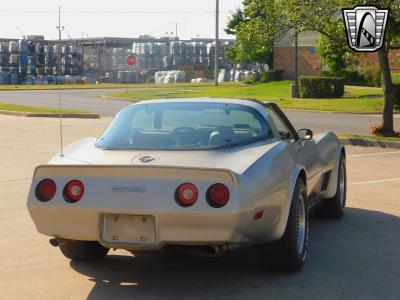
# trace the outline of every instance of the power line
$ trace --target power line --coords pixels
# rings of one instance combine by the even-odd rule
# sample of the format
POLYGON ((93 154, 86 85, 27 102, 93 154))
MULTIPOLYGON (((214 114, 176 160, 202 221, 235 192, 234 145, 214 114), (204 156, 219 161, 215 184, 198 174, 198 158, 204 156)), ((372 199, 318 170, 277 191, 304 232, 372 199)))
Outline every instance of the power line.
MULTIPOLYGON (((71 10, 69 11, 63 11, 63 14, 214 14, 216 11, 82 11, 77 11, 71 10)), ((0 12, 7 13, 41 13, 58 14, 58 11, 54 10, 16 10, 0 9, 0 12)), ((220 13, 227 14, 233 13, 230 11, 220 11, 220 13)))

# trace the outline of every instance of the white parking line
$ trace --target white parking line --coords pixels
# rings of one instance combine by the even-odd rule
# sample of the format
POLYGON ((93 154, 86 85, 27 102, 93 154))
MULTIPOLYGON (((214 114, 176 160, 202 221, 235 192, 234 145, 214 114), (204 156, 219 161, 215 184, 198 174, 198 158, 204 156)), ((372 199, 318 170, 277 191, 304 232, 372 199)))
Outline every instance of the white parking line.
POLYGON ((400 181, 400 178, 392 178, 388 179, 376 180, 360 182, 350 183, 347 185, 362 185, 367 184, 382 183, 396 181, 400 181))
POLYGON ((386 152, 370 153, 358 154, 352 155, 347 156, 349 157, 354 157, 371 156, 381 155, 392 154, 400 154, 400 151, 394 151, 392 152, 386 152))

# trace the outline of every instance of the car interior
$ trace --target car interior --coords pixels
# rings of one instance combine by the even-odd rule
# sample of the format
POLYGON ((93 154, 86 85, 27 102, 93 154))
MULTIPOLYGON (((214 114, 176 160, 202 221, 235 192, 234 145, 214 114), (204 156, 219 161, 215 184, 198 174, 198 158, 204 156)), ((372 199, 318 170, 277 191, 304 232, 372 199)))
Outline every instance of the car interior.
POLYGON ((201 148, 216 147, 241 141, 255 137, 259 135, 258 130, 252 128, 248 125, 244 124, 235 124, 233 127, 200 126, 196 128, 190 127, 178 127, 172 130, 147 129, 133 128, 124 142, 124 143, 129 145, 130 148, 201 148))

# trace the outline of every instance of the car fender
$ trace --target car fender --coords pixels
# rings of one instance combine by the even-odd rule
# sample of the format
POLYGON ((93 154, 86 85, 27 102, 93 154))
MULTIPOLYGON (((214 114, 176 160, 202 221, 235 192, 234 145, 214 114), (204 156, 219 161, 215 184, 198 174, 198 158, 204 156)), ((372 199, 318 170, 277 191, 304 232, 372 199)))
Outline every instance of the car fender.
POLYGON ((283 235, 285 231, 289 216, 290 209, 292 202, 295 189, 296 183, 298 179, 301 175, 301 172, 304 172, 306 191, 307 189, 307 173, 305 167, 299 164, 295 164, 297 165, 294 165, 289 176, 289 182, 288 193, 287 204, 286 208, 283 213, 284 214, 280 221, 282 221, 277 232, 277 239, 280 239, 283 235))
POLYGON ((339 173, 339 163, 341 154, 344 150, 344 146, 340 142, 336 135, 332 131, 319 136, 318 140, 317 147, 323 158, 324 171, 332 170, 331 177, 326 191, 321 192, 320 197, 323 198, 332 198, 336 194, 338 173, 339 173))
POLYGON ((338 145, 336 151, 336 159, 334 169, 333 169, 331 178, 326 192, 324 196, 324 198, 331 198, 335 196, 337 188, 337 183, 339 171, 339 167, 340 157, 343 150, 344 156, 345 154, 345 149, 343 145, 339 144, 338 145))
MULTIPOLYGON (((284 141, 278 143, 263 156, 254 164, 247 169, 240 177, 241 194, 239 198, 243 199, 239 209, 253 214, 261 210, 264 212, 264 216, 257 226, 262 224, 263 229, 258 227, 259 230, 248 230, 251 234, 251 238, 265 242, 277 240, 282 237, 285 230, 295 185, 300 172, 304 171, 306 176, 305 167, 298 162, 297 153, 289 146, 290 141, 284 141)), ((251 215, 251 219, 248 225, 250 229, 254 224, 251 215)))

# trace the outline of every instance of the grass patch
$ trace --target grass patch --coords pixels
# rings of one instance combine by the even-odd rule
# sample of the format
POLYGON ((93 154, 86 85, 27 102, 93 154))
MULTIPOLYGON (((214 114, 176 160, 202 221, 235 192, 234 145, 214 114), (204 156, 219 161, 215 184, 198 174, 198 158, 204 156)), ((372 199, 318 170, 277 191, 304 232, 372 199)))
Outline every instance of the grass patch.
POLYGON ((398 84, 400 84, 400 73, 392 73, 392 77, 393 83, 398 84))
POLYGON ((339 137, 348 138, 363 139, 375 141, 391 141, 400 142, 400 137, 387 137, 368 135, 363 135, 345 134, 340 134, 338 135, 339 137))
MULTIPOLYGON (((22 112, 43 113, 59 113, 58 109, 47 108, 37 107, 26 106, 3 103, 0 103, 0 110, 11 111, 22 112)), ((84 113, 88 113, 84 111, 74 110, 68 110, 62 109, 61 112, 64 113, 77 113, 75 114, 84 113)))
POLYGON ((232 83, 228 85, 222 85, 217 87, 211 86, 199 86, 188 88, 175 88, 151 90, 144 90, 114 93, 110 96, 118 97, 133 101, 166 98, 193 98, 200 97, 256 99, 262 101, 269 101, 274 102, 284 109, 294 109, 349 112, 381 112, 383 105, 383 93, 381 88, 360 87, 346 86, 345 92, 345 96, 341 98, 321 99, 296 99, 290 98, 290 81, 280 81, 254 85, 245 85, 232 83))

